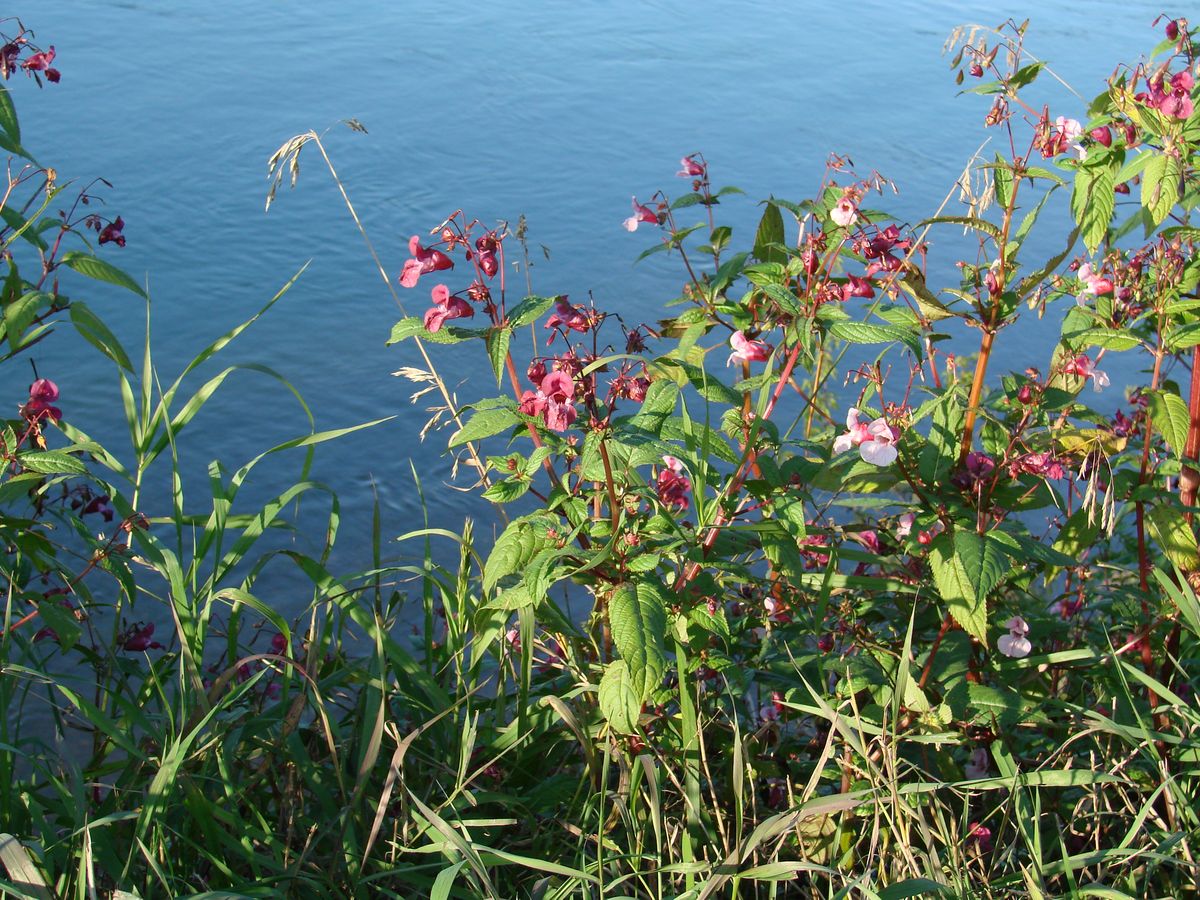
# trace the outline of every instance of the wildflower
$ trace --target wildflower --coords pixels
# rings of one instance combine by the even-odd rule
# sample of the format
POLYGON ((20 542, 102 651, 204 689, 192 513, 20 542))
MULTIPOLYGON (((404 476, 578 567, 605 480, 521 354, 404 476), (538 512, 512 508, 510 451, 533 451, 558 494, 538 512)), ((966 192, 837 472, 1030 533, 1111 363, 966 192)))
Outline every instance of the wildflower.
POLYGON ((1083 147, 1077 143, 1082 133, 1082 126, 1078 120, 1059 116, 1052 127, 1044 118, 1042 128, 1045 135, 1041 149, 1044 157, 1048 158, 1064 153, 1070 146, 1080 153, 1082 159, 1083 147))
POLYGON ((938 534, 942 533, 946 529, 944 524, 941 520, 937 520, 928 530, 923 530, 918 533, 918 543, 925 546, 931 543, 938 534))
POLYGON ((50 66, 56 55, 55 47, 51 44, 46 51, 38 52, 33 54, 21 64, 28 74, 33 74, 40 72, 44 73, 48 81, 58 84, 61 76, 59 71, 50 66))
POLYGON ((1094 272, 1090 264, 1086 263, 1077 271, 1078 278, 1086 284, 1083 293, 1088 293, 1098 296, 1113 293, 1114 287, 1112 280, 1098 273, 1094 272))
POLYGON ((688 495, 691 490, 691 481, 683 474, 683 464, 677 457, 666 455, 662 457, 663 467, 658 476, 656 490, 659 500, 665 507, 672 508, 677 507, 684 510, 688 509, 690 505, 690 500, 688 495))
POLYGON ((706 164, 696 159, 699 154, 692 154, 681 159, 681 170, 675 174, 679 177, 704 178, 706 174, 706 164))
POLYGON ((434 287, 431 293, 432 299, 435 305, 425 312, 424 319, 424 328, 431 333, 435 333, 439 331, 446 320, 460 318, 471 317, 475 314, 473 308, 462 298, 450 295, 448 287, 442 283, 434 287))
POLYGON ((990 851, 992 847, 992 833, 991 829, 976 822, 971 822, 968 829, 967 842, 976 844, 979 850, 985 853, 990 851))
POLYGON ((163 649, 163 645, 152 639, 155 628, 154 623, 144 623, 138 622, 131 626, 118 637, 118 643, 121 648, 128 651, 141 652, 152 649, 163 649))
POLYGON ((982 65, 977 62, 970 65, 969 74, 975 78, 980 78, 983 76, 984 72, 982 65))
POLYGON ((837 437, 833 446, 834 453, 841 453, 857 446, 863 461, 879 466, 886 466, 895 461, 898 455, 895 443, 899 435, 882 417, 877 418, 869 423, 859 422, 859 409, 851 408, 848 412, 846 422, 847 432, 837 437))
POLYGON ((1091 130, 1089 134, 1095 141, 1106 148, 1111 147, 1112 141, 1112 130, 1107 126, 1100 126, 1091 130))
POLYGON ((878 554, 882 551, 877 531, 871 529, 855 532, 852 537, 860 543, 869 553, 878 554))
POLYGON ((526 415, 540 417, 549 429, 557 431, 565 431, 576 419, 576 411, 573 405, 574 383, 569 375, 561 371, 554 371, 546 375, 542 380, 537 392, 525 391, 520 402, 520 411, 526 415))
POLYGON ((856 276, 852 274, 848 274, 846 283, 842 285, 840 299, 844 302, 852 297, 867 298, 871 298, 875 296, 875 291, 868 279, 856 276))
POLYGON ((733 332, 729 342, 733 350, 727 359, 727 366, 732 364, 734 360, 741 362, 747 362, 766 361, 772 350, 772 346, 764 342, 747 338, 742 330, 733 332))
POLYGON ((964 772, 968 779, 974 780, 988 777, 989 763, 989 757, 987 749, 983 747, 977 747, 973 752, 969 761, 964 767, 964 772))
POLYGON ((437 271, 453 268, 453 261, 439 250, 421 247, 419 236, 414 235, 410 238, 409 249, 414 258, 405 261, 399 280, 401 285, 405 287, 414 287, 422 275, 437 271))
POLYGON ((1110 386, 1110 380, 1106 373, 1096 368, 1092 360, 1086 355, 1079 355, 1065 364, 1063 370, 1064 374, 1073 375, 1086 379, 1091 378, 1096 392, 1100 392, 1104 387, 1110 386))
POLYGON ((996 463, 988 454, 972 451, 966 457, 964 468, 954 475, 953 482, 964 489, 972 490, 990 476, 995 469, 996 463))
POLYGON ((912 512, 902 514, 898 519, 895 530, 896 537, 904 538, 909 536, 916 518, 916 514, 912 512))
POLYGON ((286 655, 289 649, 288 640, 284 634, 280 632, 276 632, 272 637, 271 642, 271 652, 280 655, 286 655))
POLYGON ((634 214, 623 221, 623 227, 628 231, 632 232, 636 230, 639 224, 644 223, 658 225, 658 218, 656 213, 649 208, 638 203, 636 197, 632 197, 632 204, 634 214))
POLYGON ((99 235, 98 243, 101 245, 108 243, 114 243, 119 247, 125 247, 126 240, 123 234, 124 223, 122 218, 119 215, 114 221, 103 227, 99 235))
POLYGON ((1178 39, 1180 31, 1179 20, 1173 19, 1168 21, 1165 27, 1165 34, 1168 40, 1175 41, 1178 39))
POLYGON ((477 239, 476 244, 478 262, 485 275, 491 279, 498 271, 499 266, 495 252, 500 245, 493 232, 477 239))
POLYGON ((60 421, 62 416, 61 411, 57 406, 51 405, 59 398, 59 389, 53 381, 43 378, 39 378, 30 386, 29 399, 22 407, 21 412, 26 419, 32 421, 46 417, 56 422, 60 421))
POLYGON ((549 317, 544 326, 546 328, 552 328, 561 327, 582 333, 586 333, 593 323, 592 319, 582 307, 572 306, 565 295, 557 298, 555 304, 555 312, 549 317))
POLYGON ((509 628, 505 634, 505 639, 514 653, 521 653, 521 642, 519 629, 515 626, 509 628))
POLYGON ((850 196, 843 196, 830 213, 830 218, 840 227, 847 228, 851 226, 856 222, 858 217, 857 206, 850 196))
POLYGON ((1138 94, 1136 98, 1146 103, 1168 117, 1186 120, 1190 118, 1194 110, 1194 105, 1190 95, 1195 83, 1190 71, 1186 69, 1171 76, 1170 83, 1166 82, 1166 73, 1160 73, 1149 81, 1150 94, 1138 94))
POLYGON ((1023 658, 1029 655, 1033 646, 1026 636, 1029 632, 1029 627, 1023 618, 1018 616, 1011 618, 1004 626, 1009 629, 1009 634, 1003 636, 997 640, 997 648, 1002 654, 1011 658, 1023 658))
POLYGON ((834 639, 832 634, 827 632, 820 635, 817 641, 817 648, 823 653, 830 653, 834 648, 835 644, 834 639))

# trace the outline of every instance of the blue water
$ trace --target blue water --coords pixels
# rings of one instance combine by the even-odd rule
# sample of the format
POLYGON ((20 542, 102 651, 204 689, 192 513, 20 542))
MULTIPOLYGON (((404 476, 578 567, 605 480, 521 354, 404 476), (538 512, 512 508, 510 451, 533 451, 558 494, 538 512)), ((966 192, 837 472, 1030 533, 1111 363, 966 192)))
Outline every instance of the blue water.
MULTIPOLYGON (((57 1, 12 5, 44 44, 55 44, 63 81, 44 90, 12 82, 28 147, 65 178, 111 180, 107 210, 125 218, 128 247, 104 254, 150 286, 158 364, 170 378, 198 347, 258 309, 306 260, 312 265, 286 299, 223 355, 227 362, 260 362, 278 369, 302 392, 324 429, 394 414, 394 421, 320 449, 318 474, 342 496, 342 567, 366 567, 373 490, 381 500, 385 536, 405 532, 422 520, 410 466, 422 477, 432 525, 455 529, 483 508, 475 498, 443 487, 451 471, 442 433, 416 440, 427 413, 407 400, 414 387, 390 373, 418 362, 413 346, 383 346, 398 313, 318 156, 305 150, 298 190, 284 189, 265 215, 266 158, 291 135, 329 128, 328 149, 392 277, 407 257, 405 242, 459 208, 486 222, 527 216, 531 242, 550 248, 532 270, 535 292, 588 296, 632 321, 657 319, 682 279, 662 256, 633 265, 652 237, 620 229, 632 194, 685 190, 674 174, 681 155, 703 150, 717 184, 737 184, 749 195, 721 210, 745 242, 759 212, 752 200, 770 194, 799 200, 815 189, 831 150, 892 178, 903 192, 886 203, 901 222, 932 214, 977 146, 998 136, 982 127, 987 98, 959 97, 941 47, 955 24, 1033 18, 1028 48, 1089 99, 1120 60, 1134 60, 1160 38, 1150 27, 1159 4, 1110 0, 1062 4, 951 2, 599 2, 445 5, 374 0, 353 4, 57 1), (336 124, 351 116, 370 129, 364 136, 336 124)), ((260 375, 234 375, 185 441, 190 506, 202 507, 205 464, 217 455, 232 466, 305 429, 302 414, 286 392, 260 375)), ((35 352, 40 373, 59 382, 69 419, 108 443, 125 440, 112 366, 65 333, 35 352)), ((133 348, 139 340, 142 309, 137 298, 87 282, 71 292, 99 310, 133 348)), ((460 400, 486 396, 494 385, 481 355, 444 354, 460 400)), ((1000 352, 1000 368, 1045 365, 1055 336, 1052 330, 1000 352)), ((1036 93, 1056 113, 1084 118, 1084 102, 1044 75, 1036 93)), ((15 405, 30 377, 20 361, 0 371, 0 391, 15 405)), ((411 314, 428 306, 427 290, 402 295, 411 314)), ((948 273, 954 258, 934 245, 934 269, 948 273)), ((283 475, 251 485, 259 499, 285 480, 283 475)))

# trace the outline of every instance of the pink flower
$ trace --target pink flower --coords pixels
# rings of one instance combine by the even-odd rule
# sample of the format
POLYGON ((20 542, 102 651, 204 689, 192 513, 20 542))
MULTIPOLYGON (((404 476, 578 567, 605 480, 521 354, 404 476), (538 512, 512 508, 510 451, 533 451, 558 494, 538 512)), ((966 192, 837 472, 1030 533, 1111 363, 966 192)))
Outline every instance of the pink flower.
POLYGON ((696 159, 699 154, 692 154, 681 159, 681 170, 675 174, 679 177, 702 178, 706 176, 706 164, 696 159))
POLYGON ((666 507, 671 508, 677 507, 685 510, 689 508, 690 502, 688 495, 691 490, 691 484, 689 479, 683 475, 683 463, 674 456, 667 455, 662 458, 664 468, 659 472, 656 488, 659 501, 666 507))
POLYGON ((493 232, 476 239, 477 259, 479 266, 487 277, 491 278, 498 272, 499 266, 496 254, 499 243, 493 232))
POLYGON ((1080 280, 1085 282, 1086 286, 1083 292, 1093 294, 1097 296, 1113 293, 1114 286, 1112 280, 1100 274, 1093 271, 1090 264, 1084 263, 1077 273, 1080 280))
POLYGON ((1000 653, 1011 658, 1023 658, 1029 655, 1033 646, 1026 636, 1029 632, 1029 627, 1023 618, 1018 616, 1010 619, 1005 625, 1009 630, 1009 634, 998 639, 997 648, 1000 653))
POLYGON ((909 512, 901 515, 897 520, 895 531, 896 537, 904 538, 909 536, 916 518, 916 513, 909 512))
POLYGON ((527 415, 541 418, 548 428, 557 431, 565 431, 576 419, 576 411, 573 405, 574 383, 569 375, 561 371, 554 371, 546 375, 542 380, 537 392, 525 391, 520 402, 520 411, 527 415))
POLYGON ((976 822, 972 822, 968 827, 967 842, 976 844, 981 853, 988 853, 992 848, 992 832, 990 828, 976 822))
POLYGON ((982 747, 977 747, 973 752, 969 761, 964 767, 964 772, 968 779, 975 780, 988 777, 990 758, 986 748, 982 747))
POLYGON ((1194 79, 1189 70, 1185 69, 1171 77, 1169 85, 1165 82, 1165 73, 1160 73, 1150 81, 1150 95, 1139 94, 1137 98, 1143 100, 1166 116, 1179 119, 1189 119, 1194 111, 1194 105, 1190 95, 1194 85, 1194 79))
POLYGON ((432 299, 435 305, 425 312, 424 319, 424 328, 431 333, 435 333, 440 330, 445 321, 452 319, 472 317, 475 312, 469 303, 462 298, 450 295, 448 287, 442 283, 434 287, 431 293, 432 299))
POLYGON ((138 622, 130 627, 118 637, 118 643, 122 649, 135 652, 140 652, 152 649, 163 649, 163 644, 152 640, 155 627, 154 623, 144 623, 138 622))
POLYGON ((830 218, 839 226, 845 228, 849 227, 855 223, 858 217, 856 203, 848 196, 843 196, 830 213, 830 218))
POLYGON ((844 302, 852 297, 871 298, 875 296, 875 291, 868 279, 856 276, 852 274, 847 274, 847 281, 841 288, 841 299, 844 302))
POLYGON ((55 83, 59 83, 61 75, 57 69, 50 67, 56 55, 55 47, 51 44, 46 51, 35 53, 22 63, 22 67, 30 74, 44 72, 48 81, 55 83))
POLYGON ((56 422, 61 420, 61 410, 52 404, 59 398, 59 389, 53 381, 43 378, 39 378, 30 386, 29 399, 22 407, 22 416, 32 421, 45 416, 56 422))
POLYGON ((634 214, 628 218, 624 220, 623 225, 626 230, 632 232, 636 230, 641 223, 658 224, 658 218, 655 212, 649 208, 638 203, 636 197, 632 197, 632 204, 634 214))
POLYGON ((115 220, 107 225, 100 231, 98 242, 101 245, 111 242, 122 248, 126 246, 126 240, 123 234, 124 223, 122 218, 119 215, 115 220))
POLYGON ((735 360, 742 362, 749 362, 766 361, 772 350, 772 346, 762 341, 747 338, 742 330, 733 332, 729 342, 733 350, 727 359, 727 367, 735 360))
POLYGON ((566 295, 557 297, 555 304, 555 312, 549 317, 544 326, 546 328, 554 328, 559 327, 585 333, 589 330, 592 324, 592 319, 582 307, 576 307, 568 302, 566 295))
POLYGON ((409 249, 413 255, 412 259, 406 260, 399 280, 401 285, 405 287, 414 287, 422 275, 437 271, 453 268, 453 261, 439 250, 422 248, 419 237, 415 235, 410 238, 409 249))
POLYGON ((1079 355, 1065 365, 1063 369, 1064 374, 1073 375, 1083 378, 1092 378, 1095 392, 1100 392, 1103 388, 1110 385, 1110 380, 1106 373, 1095 368, 1093 361, 1086 355, 1079 355))
POLYGON ((888 466, 896 460, 898 453, 895 444, 899 434, 880 416, 869 423, 859 421, 859 409, 851 408, 848 412, 846 420, 847 432, 837 437, 833 446, 834 453, 843 453, 857 446, 863 460, 876 466, 888 466))

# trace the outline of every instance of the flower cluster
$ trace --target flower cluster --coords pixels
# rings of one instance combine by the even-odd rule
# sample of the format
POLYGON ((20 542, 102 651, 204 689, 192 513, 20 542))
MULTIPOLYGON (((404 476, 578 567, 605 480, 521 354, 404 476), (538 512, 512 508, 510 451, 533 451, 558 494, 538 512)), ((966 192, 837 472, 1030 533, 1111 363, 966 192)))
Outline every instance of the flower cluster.
POLYGON ((683 473, 683 464, 677 457, 666 455, 662 458, 663 466, 658 475, 656 489, 659 501, 668 508, 688 509, 690 505, 689 494, 691 490, 691 482, 683 473))

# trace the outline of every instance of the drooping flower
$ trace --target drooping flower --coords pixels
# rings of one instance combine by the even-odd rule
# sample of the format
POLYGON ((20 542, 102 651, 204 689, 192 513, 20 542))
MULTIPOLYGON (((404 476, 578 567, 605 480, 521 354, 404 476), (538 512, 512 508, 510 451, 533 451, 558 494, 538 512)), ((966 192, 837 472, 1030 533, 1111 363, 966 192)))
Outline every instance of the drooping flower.
POLYGON ((1073 360, 1069 360, 1063 367, 1064 374, 1073 375, 1083 378, 1091 378, 1095 392, 1100 392, 1103 388, 1110 385, 1110 380, 1106 373, 1096 368, 1094 362, 1086 355, 1078 355, 1073 360))
POLYGON ((1079 268, 1077 275, 1086 285, 1083 292, 1099 296, 1112 293, 1114 289, 1114 285, 1111 279, 1093 270, 1090 264, 1086 263, 1079 268))
POLYGON ((546 321, 544 328, 563 328, 585 333, 590 329, 593 323, 592 319, 584 308, 575 306, 569 303, 567 296, 563 295, 558 297, 555 302, 555 310, 546 321))
POLYGON ((853 297, 866 298, 871 298, 875 296, 875 291, 869 280, 852 274, 848 274, 846 283, 841 286, 841 298, 843 302, 853 297))
POLYGON ((451 296, 447 285, 439 284, 434 287, 430 295, 435 305, 426 311, 423 321, 425 329, 432 334, 440 330, 445 321, 452 319, 473 317, 474 310, 467 301, 460 297, 451 296))
POLYGON ((896 460, 898 453, 895 443, 899 436, 882 416, 868 423, 859 419, 860 414, 858 408, 851 408, 847 414, 846 422, 847 432, 837 437, 833 446, 834 453, 843 453, 857 446, 863 460, 876 466, 888 466, 896 460))
POLYGON ((895 529, 895 533, 897 537, 904 538, 909 536, 916 519, 916 514, 912 512, 907 512, 898 517, 895 529))
POLYGON ((163 645, 152 639, 155 629, 154 623, 144 623, 138 622, 126 629, 118 638, 118 643, 121 648, 128 651, 141 652, 152 649, 163 649, 163 645))
POLYGON ((706 164, 697 159, 698 154, 692 154, 681 159, 681 170, 675 174, 679 177, 702 178, 706 176, 706 164))
POLYGON ((1048 116, 1043 118, 1041 124, 1041 151, 1044 157, 1048 158, 1064 153, 1069 147, 1073 147, 1082 157, 1085 153, 1084 148, 1077 142, 1082 134, 1082 125, 1075 119, 1059 116, 1051 127, 1048 121, 1048 116))
POLYGON ((644 223, 658 225, 658 218, 655 212, 646 206, 640 205, 634 196, 632 200, 633 215, 623 221, 623 227, 628 231, 633 232, 638 228, 639 224, 644 223))
POLYGON ((748 339, 742 330, 733 332, 729 342, 733 350, 727 359, 727 366, 731 365, 735 360, 742 362, 755 362, 766 361, 773 349, 771 345, 759 340, 748 339))
POLYGON ((499 265, 496 253, 500 243, 492 231, 476 240, 477 260, 481 269, 488 278, 493 277, 498 271, 499 265))
POLYGON ((29 399, 22 407, 22 414, 26 419, 33 421, 44 416, 49 418, 56 422, 60 421, 62 416, 60 409, 52 404, 59 398, 59 389, 53 381, 43 378, 39 378, 30 386, 29 399))
POLYGON ((56 55, 55 47, 51 44, 46 51, 34 53, 21 64, 28 74, 44 73, 48 81, 55 83, 60 81, 61 75, 59 71, 51 67, 56 55))
POLYGON ((840 227, 847 228, 851 226, 857 221, 858 215, 858 208, 851 197, 844 195, 830 212, 830 218, 840 227))
POLYGON ((409 249, 414 257, 405 261, 399 280, 401 285, 405 287, 414 287, 422 275, 437 271, 453 268, 454 262, 442 252, 436 249, 422 247, 419 236, 415 235, 409 239, 409 249))
POLYGON ((677 457, 666 455, 662 457, 663 467, 660 471, 657 479, 656 490, 659 501, 668 508, 688 509, 690 505, 691 482, 683 473, 683 464, 677 457))
POLYGON ((1023 658, 1029 655, 1032 649, 1032 643, 1028 640, 1029 626, 1022 617, 1016 616, 1007 621, 1005 627, 1009 629, 1009 634, 1000 637, 997 642, 997 648, 1002 654, 1011 658, 1023 658))
POLYGON ((126 239, 123 233, 124 223, 122 218, 119 215, 114 221, 103 227, 99 234, 98 243, 101 245, 111 242, 122 248, 126 246, 126 239))

